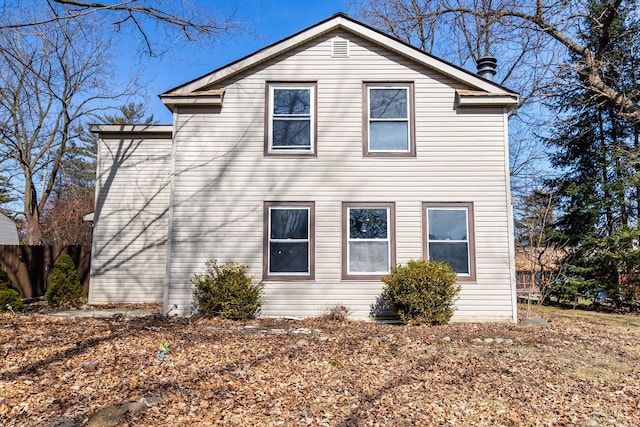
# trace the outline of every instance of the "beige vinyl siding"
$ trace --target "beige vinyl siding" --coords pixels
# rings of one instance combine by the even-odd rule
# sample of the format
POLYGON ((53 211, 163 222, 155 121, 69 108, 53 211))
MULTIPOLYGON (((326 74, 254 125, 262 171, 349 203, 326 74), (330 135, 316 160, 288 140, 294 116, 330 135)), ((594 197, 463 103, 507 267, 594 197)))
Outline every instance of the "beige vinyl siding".
POLYGON ((94 229, 89 302, 95 304, 106 302, 114 303, 155 302, 163 301, 166 264, 167 213, 169 204, 169 179, 171 144, 171 138, 155 138, 147 136, 143 139, 124 138, 112 139, 104 137, 99 146, 97 180, 96 209, 94 215, 94 229))
POLYGON ((259 280, 262 272, 262 201, 315 201, 316 214, 316 269, 314 281, 267 282, 263 316, 298 315, 315 316, 334 304, 349 306, 353 317, 366 318, 383 286, 379 281, 341 281, 341 202, 394 202, 396 206, 396 253, 399 264, 422 256, 422 202, 457 201, 474 203, 477 282, 464 284, 455 318, 461 321, 474 318, 511 320, 513 316, 509 220, 505 141, 506 124, 502 107, 455 109, 455 90, 465 86, 344 31, 333 32, 211 88, 226 90, 221 110, 178 109, 176 116, 176 146, 168 305, 178 304, 178 312, 188 314, 191 309, 190 275, 201 270, 206 259, 243 262, 259 280), (416 158, 363 157, 362 85, 364 81, 410 81, 415 83, 416 139, 416 158), (264 133, 265 81, 317 81, 317 157, 264 157, 264 133), (350 58, 330 58, 330 40, 335 34, 350 40, 350 58))

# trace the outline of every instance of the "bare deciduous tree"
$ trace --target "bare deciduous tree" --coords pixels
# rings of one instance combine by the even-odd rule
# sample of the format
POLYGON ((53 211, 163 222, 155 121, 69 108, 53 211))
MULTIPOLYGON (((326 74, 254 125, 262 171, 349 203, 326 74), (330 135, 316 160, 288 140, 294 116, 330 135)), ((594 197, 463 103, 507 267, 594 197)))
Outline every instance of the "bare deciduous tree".
POLYGON ((64 0, 35 0, 29 6, 40 13, 25 15, 24 10, 13 11, 25 7, 5 2, 0 7, 0 12, 4 18, 0 23, 0 30, 17 30, 46 28, 49 24, 58 23, 64 25, 66 21, 91 22, 98 25, 100 33, 120 32, 126 35, 134 34, 140 37, 148 54, 153 55, 162 54, 167 47, 181 40, 193 41, 201 39, 211 40, 211 38, 229 34, 239 29, 241 25, 235 21, 235 12, 222 9, 223 2, 209 3, 200 7, 193 2, 183 0, 179 1, 169 0, 133 0, 102 2, 98 1, 64 0))
POLYGON ((433 52, 451 60, 454 53, 464 55, 455 62, 463 64, 470 59, 475 59, 488 53, 499 54, 502 61, 507 56, 506 69, 501 74, 501 83, 522 81, 526 91, 514 84, 508 85, 523 94, 525 103, 528 97, 543 95, 548 88, 546 81, 550 71, 570 67, 579 75, 581 83, 586 91, 616 109, 620 115, 632 120, 636 127, 640 127, 640 107, 637 99, 627 96, 626 92, 608 83, 602 73, 611 39, 611 26, 621 9, 627 7, 637 7, 632 0, 611 0, 597 16, 589 14, 589 0, 569 0, 565 1, 545 0, 530 1, 526 0, 363 0, 355 2, 361 4, 361 13, 374 24, 380 26, 393 34, 410 42, 417 42, 425 50, 441 49, 433 52), (578 35, 587 21, 600 29, 598 39, 592 48, 580 42, 578 35), (580 59, 577 65, 570 64, 568 53, 580 59), (452 53, 451 45, 458 48, 452 53))
POLYGON ((90 37, 91 30, 85 23, 69 20, 63 25, 52 24, 47 32, 37 32, 30 34, 12 31, 0 31, 0 156, 2 163, 0 172, 8 177, 13 193, 23 202, 21 211, 16 213, 23 215, 29 228, 37 227, 44 209, 57 181, 63 159, 77 136, 76 130, 82 121, 87 120, 115 99, 127 92, 114 93, 107 85, 108 80, 107 57, 108 47, 103 39, 90 37), (84 41, 77 44, 78 32, 84 41))

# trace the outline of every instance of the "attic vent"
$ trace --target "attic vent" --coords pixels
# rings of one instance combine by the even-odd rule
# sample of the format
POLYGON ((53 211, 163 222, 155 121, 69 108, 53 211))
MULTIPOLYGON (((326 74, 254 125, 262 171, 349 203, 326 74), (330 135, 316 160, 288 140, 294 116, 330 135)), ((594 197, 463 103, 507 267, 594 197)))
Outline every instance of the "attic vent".
POLYGON ((339 37, 336 37, 331 40, 331 56, 335 58, 344 58, 349 57, 349 40, 344 39, 339 37))

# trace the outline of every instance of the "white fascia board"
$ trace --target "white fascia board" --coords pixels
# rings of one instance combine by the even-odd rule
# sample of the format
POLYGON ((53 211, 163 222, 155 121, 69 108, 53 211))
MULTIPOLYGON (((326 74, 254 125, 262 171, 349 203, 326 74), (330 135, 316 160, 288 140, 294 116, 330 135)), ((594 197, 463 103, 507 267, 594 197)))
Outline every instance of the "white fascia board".
POLYGON ((90 131, 96 133, 157 133, 172 132, 172 125, 128 125, 106 124, 95 124, 90 126, 90 131))
POLYGON ((195 106, 201 106, 218 107, 222 106, 223 95, 200 95, 196 93, 192 96, 181 95, 175 96, 171 94, 166 94, 160 96, 162 102, 173 112, 174 107, 182 105, 195 106))
POLYGON ((457 95, 458 100, 457 105, 460 107, 487 106, 500 106, 513 107, 517 105, 518 101, 517 96, 508 94, 501 95, 497 94, 487 94, 486 96, 478 95, 465 95, 458 92, 457 95))

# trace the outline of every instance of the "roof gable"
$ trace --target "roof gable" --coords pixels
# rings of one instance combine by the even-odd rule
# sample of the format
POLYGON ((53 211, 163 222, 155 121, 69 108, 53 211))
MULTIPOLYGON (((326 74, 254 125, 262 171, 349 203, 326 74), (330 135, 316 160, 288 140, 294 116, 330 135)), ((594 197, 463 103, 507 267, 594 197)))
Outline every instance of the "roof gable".
MULTIPOLYGON (((507 105, 517 103, 517 94, 498 84, 485 79, 462 68, 449 63, 357 21, 341 13, 334 16, 236 61, 170 90, 160 95, 164 103, 170 108, 174 105, 177 97, 193 97, 201 94, 215 84, 274 58, 336 29, 342 29, 379 45, 473 88, 487 95, 483 98, 497 97, 495 102, 507 105)), ((466 95, 458 95, 461 99, 466 95)))

